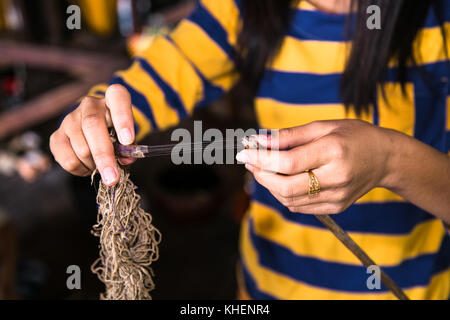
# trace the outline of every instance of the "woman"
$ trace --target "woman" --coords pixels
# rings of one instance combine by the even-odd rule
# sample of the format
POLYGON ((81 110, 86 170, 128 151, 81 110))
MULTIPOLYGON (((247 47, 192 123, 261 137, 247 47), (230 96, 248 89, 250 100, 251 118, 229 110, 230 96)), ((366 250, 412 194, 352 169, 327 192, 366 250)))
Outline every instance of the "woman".
MULTIPOLYGON (((117 73, 108 86, 97 86, 65 120, 51 138, 50 145, 56 161, 70 173, 85 176, 97 167, 108 186, 118 182, 118 170, 106 128, 114 125, 121 144, 130 144, 152 131, 175 125, 180 119, 232 89, 240 104, 254 106, 261 128, 282 128, 276 145, 267 137, 258 137, 261 143, 284 151, 244 151, 237 156, 255 176, 255 183, 252 202, 241 231, 242 295, 254 298, 309 299, 390 299, 395 297, 384 287, 370 290, 367 285, 368 271, 310 214, 336 214, 335 219, 412 299, 448 299, 450 291, 450 240, 443 222, 450 222, 450 161, 447 155, 450 145, 448 42, 444 41, 450 34, 450 6, 448 1, 366 0, 357 1, 345 0, 285 1, 265 0, 202 0, 193 14, 185 20, 167 37, 161 37, 126 70, 117 73), (367 8, 375 3, 381 11, 381 29, 369 29, 367 8), (312 190, 308 187, 311 178, 318 182, 312 190)), ((121 159, 122 163, 129 164, 133 160, 121 159)))

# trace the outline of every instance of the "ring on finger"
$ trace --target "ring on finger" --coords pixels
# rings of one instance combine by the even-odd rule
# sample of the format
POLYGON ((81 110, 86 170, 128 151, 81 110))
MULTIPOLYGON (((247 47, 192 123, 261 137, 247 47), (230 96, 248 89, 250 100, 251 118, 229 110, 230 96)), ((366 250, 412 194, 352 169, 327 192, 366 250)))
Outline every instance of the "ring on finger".
POLYGON ((309 175, 309 186, 308 195, 315 195, 319 193, 320 193, 321 190, 319 182, 317 178, 312 171, 313 170, 307 170, 307 172, 309 175))

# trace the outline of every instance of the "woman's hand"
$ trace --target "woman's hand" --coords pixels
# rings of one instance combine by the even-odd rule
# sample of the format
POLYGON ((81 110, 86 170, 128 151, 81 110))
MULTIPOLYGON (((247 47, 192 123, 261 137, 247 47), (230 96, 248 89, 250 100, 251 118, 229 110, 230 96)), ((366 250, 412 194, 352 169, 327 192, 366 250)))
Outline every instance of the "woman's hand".
POLYGON ((386 130, 359 120, 336 120, 315 122, 302 126, 280 130, 278 136, 256 136, 259 143, 269 150, 243 150, 238 154, 237 159, 246 164, 247 169, 251 171, 258 182, 269 190, 279 201, 293 212, 312 214, 334 214, 342 212, 374 187, 387 186, 389 178, 389 167, 392 144, 386 130), (314 195, 308 195, 309 185, 309 175, 305 170, 312 170, 320 184, 321 192, 314 195), (273 149, 281 150, 290 149, 287 151, 274 151, 273 149))
MULTIPOLYGON (((88 97, 84 98, 79 106, 72 112, 66 116, 61 125, 50 137, 50 148, 56 161, 67 171, 77 176, 87 176, 97 167, 105 184, 112 186, 118 182, 119 174, 113 146, 109 136, 108 127, 114 127, 121 144, 127 145, 134 142, 134 123, 132 114, 131 99, 127 90, 119 85, 112 85, 107 89, 104 100, 88 97)), ((121 164, 129 164, 135 160, 132 159, 120 159, 121 164)))

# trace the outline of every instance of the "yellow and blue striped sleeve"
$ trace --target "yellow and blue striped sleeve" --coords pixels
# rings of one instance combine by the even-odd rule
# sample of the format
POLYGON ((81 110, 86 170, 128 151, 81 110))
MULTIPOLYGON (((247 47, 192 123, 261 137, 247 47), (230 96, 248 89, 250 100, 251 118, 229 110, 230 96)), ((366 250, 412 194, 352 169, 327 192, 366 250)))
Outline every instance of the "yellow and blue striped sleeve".
MULTIPOLYGON (((179 24, 169 35, 158 37, 145 51, 134 57, 132 64, 128 69, 116 72, 108 84, 121 84, 130 92, 135 119, 137 140, 141 139, 151 131, 164 129, 177 124, 181 118, 188 116, 195 110, 221 97, 225 92, 231 88, 237 77, 235 70, 235 48, 237 33, 239 26, 239 10, 234 0, 201 0, 191 15, 183 20, 179 24)), ((95 87, 90 91, 89 95, 99 98, 103 96, 107 85, 100 85, 95 87)))

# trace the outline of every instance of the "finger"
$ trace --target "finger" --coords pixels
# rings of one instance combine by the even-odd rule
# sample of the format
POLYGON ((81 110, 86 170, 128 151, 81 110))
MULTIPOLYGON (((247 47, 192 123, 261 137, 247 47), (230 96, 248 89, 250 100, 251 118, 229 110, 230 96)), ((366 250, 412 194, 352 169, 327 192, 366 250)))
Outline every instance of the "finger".
POLYGON ((118 160, 120 164, 125 165, 129 165, 135 162, 137 160, 134 158, 119 158, 118 160))
POLYGON ((88 145, 83 135, 82 134, 76 137, 72 135, 70 138, 70 142, 73 149, 75 153, 78 158, 83 164, 83 165, 91 171, 95 170, 96 166, 91 153, 88 145))
POLYGON ((81 114, 82 122, 82 129, 97 168, 99 171, 105 184, 109 186, 115 185, 118 181, 119 175, 113 147, 108 131, 105 116, 105 109, 98 105, 98 102, 91 99, 87 99, 82 103, 84 103, 81 114))
POLYGON ((262 150, 250 149, 243 150, 237 154, 236 159, 239 161, 267 171, 271 171, 291 175, 304 172, 304 171, 317 168, 327 163, 329 159, 325 143, 320 139, 305 145, 297 147, 287 151, 262 150))
POLYGON ((135 137, 133 115, 132 116, 131 98, 129 93, 126 88, 120 85, 112 85, 106 90, 105 97, 106 105, 110 111, 111 118, 120 143, 124 145, 128 145, 133 143, 135 137))
MULTIPOLYGON (((306 172, 295 175, 283 175, 263 170, 257 168, 253 168, 253 174, 256 180, 262 185, 268 189, 273 193, 285 198, 294 198, 302 196, 308 197, 310 175, 306 172)), ((322 191, 333 187, 333 183, 325 178, 330 173, 327 173, 327 168, 321 167, 314 171, 314 174, 318 180, 322 191)), ((324 197, 321 194, 320 197, 324 197)))
POLYGON ((329 190, 321 191, 320 193, 312 195, 306 195, 294 197, 284 197, 270 190, 273 196, 283 205, 287 207, 300 207, 320 204, 324 203, 337 204, 345 203, 346 201, 345 197, 338 195, 343 193, 339 191, 334 189, 329 190))
POLYGON ((50 137, 50 148, 55 160, 63 169, 72 174, 79 176, 86 176, 90 174, 90 170, 83 165, 83 164, 78 158, 73 150, 68 137, 64 134, 57 132, 50 137))
POLYGON ((346 209, 345 208, 337 204, 329 203, 322 203, 318 204, 315 204, 298 207, 289 207, 289 211, 296 213, 311 214, 318 215, 331 214, 329 215, 337 214, 342 212, 346 209))
POLYGON ((335 128, 334 121, 316 121, 305 125, 296 127, 286 128, 279 130, 272 130, 270 135, 256 135, 254 136, 258 143, 267 149, 278 150, 288 149, 309 143, 331 132, 335 128))
MULTIPOLYGON (((81 127, 77 126, 68 126, 68 129, 66 129, 66 134, 68 137, 73 150, 78 158, 83 164, 84 166, 92 171, 95 170, 96 166, 94 161, 90 150, 86 140, 81 129, 81 127)), ((68 117, 72 116, 72 117, 77 115, 69 115, 68 117)))

